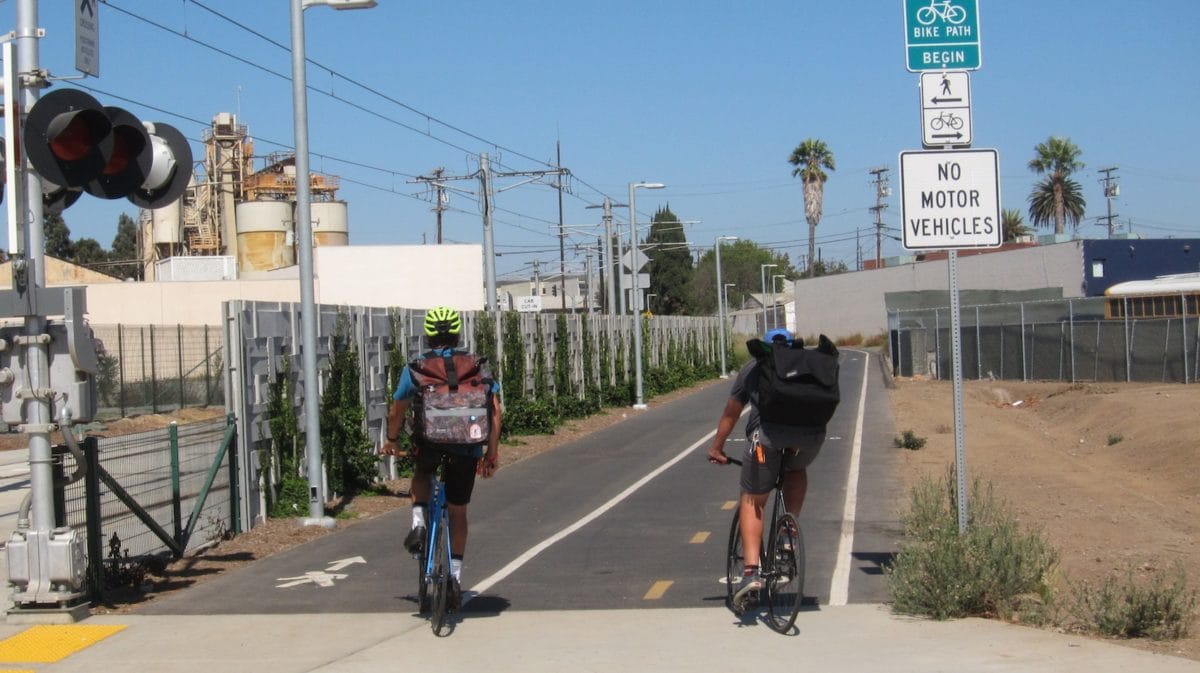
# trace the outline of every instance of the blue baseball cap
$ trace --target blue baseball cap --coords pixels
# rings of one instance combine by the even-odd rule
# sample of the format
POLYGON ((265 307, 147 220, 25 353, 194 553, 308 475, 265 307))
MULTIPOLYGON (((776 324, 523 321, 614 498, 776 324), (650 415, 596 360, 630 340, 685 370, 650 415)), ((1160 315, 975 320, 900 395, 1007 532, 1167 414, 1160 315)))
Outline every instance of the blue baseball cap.
POLYGON ((776 328, 766 332, 763 340, 768 343, 781 340, 791 345, 793 341, 793 336, 787 329, 781 328, 776 328))

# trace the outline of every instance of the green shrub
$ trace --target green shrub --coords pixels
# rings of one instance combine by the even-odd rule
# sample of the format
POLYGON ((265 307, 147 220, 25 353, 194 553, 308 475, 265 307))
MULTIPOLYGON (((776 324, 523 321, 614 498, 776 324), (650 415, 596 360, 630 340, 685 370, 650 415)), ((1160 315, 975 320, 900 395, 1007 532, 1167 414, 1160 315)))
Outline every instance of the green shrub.
POLYGON ((1015 518, 994 496, 991 486, 975 481, 968 504, 968 522, 966 535, 958 531, 956 497, 952 479, 933 480, 926 478, 911 491, 911 508, 902 518, 905 538, 896 557, 884 570, 896 612, 944 619, 969 616, 999 616, 1041 622, 1053 604, 1047 577, 1057 562, 1057 553, 1036 533, 1023 533, 1015 518))
POLYGON ((894 438, 895 447, 913 450, 918 450, 924 447, 926 443, 926 439, 921 437, 916 436, 912 430, 907 430, 902 433, 902 437, 894 438))
POLYGON ((1146 637, 1157 640, 1182 638, 1188 634, 1197 602, 1196 591, 1188 591, 1186 573, 1178 563, 1170 572, 1162 571, 1153 572, 1147 580, 1138 582, 1131 567, 1123 580, 1112 579, 1095 586, 1083 583, 1074 587, 1075 600, 1071 610, 1083 629, 1110 636, 1126 638, 1146 637))
POLYGON ((1110 433, 1107 438, 1107 445, 1112 446, 1121 442, 1124 438, 1121 434, 1117 433, 1110 433))

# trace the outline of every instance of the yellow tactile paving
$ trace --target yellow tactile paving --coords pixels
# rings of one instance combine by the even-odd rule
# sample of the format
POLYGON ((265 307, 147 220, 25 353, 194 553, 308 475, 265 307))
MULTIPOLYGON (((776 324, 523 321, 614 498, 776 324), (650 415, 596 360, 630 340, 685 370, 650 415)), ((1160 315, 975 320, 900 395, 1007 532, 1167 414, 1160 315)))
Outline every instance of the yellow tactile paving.
POLYGON ((40 625, 34 626, 16 635, 0 641, 0 662, 19 662, 54 663, 97 642, 126 628, 124 625, 40 625))
POLYGON ((710 531, 699 531, 691 538, 690 543, 695 544, 701 544, 707 541, 710 535, 710 531))
POLYGON ((654 583, 649 590, 643 597, 644 600, 656 600, 661 599, 666 592, 673 583, 671 580, 659 580, 654 583))

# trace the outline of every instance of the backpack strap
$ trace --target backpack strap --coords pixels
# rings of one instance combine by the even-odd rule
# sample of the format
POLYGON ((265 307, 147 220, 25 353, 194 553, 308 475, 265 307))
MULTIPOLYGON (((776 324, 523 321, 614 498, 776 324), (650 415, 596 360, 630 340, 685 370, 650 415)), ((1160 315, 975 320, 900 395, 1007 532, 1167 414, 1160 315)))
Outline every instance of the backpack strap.
POLYGON ((455 363, 455 358, 453 354, 447 354, 442 356, 446 374, 446 380, 449 388, 452 392, 457 390, 459 386, 459 378, 455 363))

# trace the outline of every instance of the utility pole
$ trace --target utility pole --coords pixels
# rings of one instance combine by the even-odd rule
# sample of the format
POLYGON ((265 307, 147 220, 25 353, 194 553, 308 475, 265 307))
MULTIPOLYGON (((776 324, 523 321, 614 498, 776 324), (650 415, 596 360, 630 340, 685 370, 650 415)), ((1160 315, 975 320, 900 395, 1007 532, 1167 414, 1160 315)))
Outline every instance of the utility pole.
POLYGON ((436 189, 436 197, 434 209, 436 216, 436 234, 437 244, 441 245, 443 242, 443 223, 442 214, 445 209, 445 205, 447 201, 446 195, 445 186, 441 179, 445 169, 441 166, 433 171, 435 180, 433 183, 436 189))
POLYGON ((561 142, 556 140, 556 166, 557 170, 556 179, 556 188, 558 199, 559 237, 560 259, 559 272, 560 276, 559 281, 560 285, 561 307, 565 312, 566 308, 565 273, 565 232, 563 216, 563 194, 561 158, 561 142))
POLYGON ((498 172, 492 171, 488 153, 480 153, 480 169, 469 175, 445 176, 435 172, 435 177, 419 176, 411 182, 438 182, 444 190, 444 182, 451 180, 471 180, 478 179, 480 183, 480 200, 482 208, 483 223, 484 266, 486 286, 486 299, 485 304, 488 311, 498 311, 496 289, 495 254, 492 222, 495 203, 493 182, 495 177, 507 177, 522 176, 531 177, 532 181, 548 175, 562 175, 570 173, 569 169, 559 167, 553 170, 498 172))
POLYGON ((1110 167, 1099 169, 1099 172, 1106 174, 1103 179, 1104 193, 1107 203, 1107 212, 1106 219, 1108 234, 1108 238, 1113 238, 1114 234, 1114 219, 1115 215, 1112 210, 1112 199, 1120 195, 1119 185, 1111 174, 1119 169, 1117 166, 1110 167))
POLYGON ((875 215, 876 239, 876 260, 875 269, 882 268, 882 256, 881 252, 882 240, 882 212, 888 205, 882 200, 891 193, 886 174, 890 169, 886 167, 879 167, 868 171, 875 176, 874 183, 876 190, 876 205, 871 208, 875 215))
POLYGON ((617 305, 617 292, 615 284, 621 275, 619 241, 617 253, 613 253, 612 220, 612 207, 626 207, 625 204, 614 203, 610 197, 605 196, 602 206, 587 206, 588 209, 600 207, 603 211, 604 243, 602 247, 601 258, 602 268, 608 269, 604 274, 606 289, 606 302, 605 309, 608 313, 612 313, 617 305))
MULTIPOLYGON (((448 200, 444 175, 445 171, 444 167, 438 167, 432 171, 432 176, 420 176, 409 182, 421 182, 431 184, 435 189, 435 204, 432 209, 436 216, 436 241, 440 246, 443 242, 443 218, 442 214, 446 209, 448 200)), ((447 178, 451 180, 460 178, 447 178)))

